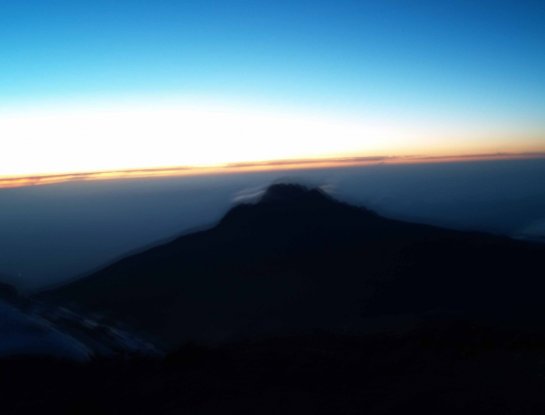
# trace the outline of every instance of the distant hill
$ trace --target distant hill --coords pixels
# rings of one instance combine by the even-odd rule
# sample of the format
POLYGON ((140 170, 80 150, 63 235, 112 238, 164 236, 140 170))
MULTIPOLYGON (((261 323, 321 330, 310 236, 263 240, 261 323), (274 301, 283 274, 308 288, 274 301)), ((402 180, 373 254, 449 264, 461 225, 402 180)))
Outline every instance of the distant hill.
POLYGON ((207 230, 182 236, 168 243, 123 259, 87 277, 40 295, 41 299, 97 313, 137 328, 154 337, 166 346, 174 347, 190 339, 201 341, 218 341, 258 335, 296 333, 315 330, 356 331, 389 321, 453 314, 471 318, 529 325, 545 321, 545 308, 543 304, 545 246, 481 233, 456 231, 387 219, 371 211, 340 202, 319 190, 295 185, 272 185, 257 203, 238 205, 231 209, 217 225, 207 230))

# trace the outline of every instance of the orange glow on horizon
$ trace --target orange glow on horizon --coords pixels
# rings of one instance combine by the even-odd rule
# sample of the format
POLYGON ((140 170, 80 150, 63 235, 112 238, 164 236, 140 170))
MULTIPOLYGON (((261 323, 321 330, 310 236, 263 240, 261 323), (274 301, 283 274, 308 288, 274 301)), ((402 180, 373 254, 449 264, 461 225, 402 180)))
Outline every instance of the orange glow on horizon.
POLYGON ((236 163, 207 167, 173 167, 146 169, 137 169, 60 174, 24 176, 0 176, 0 189, 47 185, 67 182, 113 180, 148 178, 175 177, 214 174, 232 174, 249 172, 295 170, 308 169, 322 169, 344 167, 351 167, 382 164, 414 164, 460 162, 495 160, 526 159, 545 158, 545 152, 526 152, 524 153, 489 153, 458 155, 430 156, 378 156, 291 160, 281 160, 261 162, 236 163))

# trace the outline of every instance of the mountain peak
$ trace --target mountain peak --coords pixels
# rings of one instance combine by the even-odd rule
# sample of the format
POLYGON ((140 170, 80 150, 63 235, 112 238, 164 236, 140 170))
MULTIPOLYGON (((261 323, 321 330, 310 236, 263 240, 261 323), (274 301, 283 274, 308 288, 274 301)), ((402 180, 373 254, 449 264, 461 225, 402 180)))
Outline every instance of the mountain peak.
POLYGON ((354 220, 363 224, 362 220, 368 225, 371 219, 374 223, 378 216, 373 212, 367 209, 347 204, 334 198, 319 188, 313 188, 298 184, 290 184, 282 183, 272 185, 267 188, 257 203, 242 203, 232 207, 220 221, 220 225, 235 227, 242 229, 250 228, 259 229, 264 232, 270 232, 277 233, 280 229, 296 233, 304 229, 306 233, 309 228, 318 229, 344 229, 352 226, 354 220))
POLYGON ((318 188, 311 188, 298 184, 279 183, 269 186, 261 198, 259 203, 265 204, 274 203, 294 203, 324 201, 331 201, 331 198, 324 192, 318 188))

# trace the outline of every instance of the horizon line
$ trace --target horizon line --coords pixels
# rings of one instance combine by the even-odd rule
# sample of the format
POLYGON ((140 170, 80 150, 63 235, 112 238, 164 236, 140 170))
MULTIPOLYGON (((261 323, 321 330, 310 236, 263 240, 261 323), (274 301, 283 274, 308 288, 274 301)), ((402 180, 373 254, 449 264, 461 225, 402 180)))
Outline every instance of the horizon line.
POLYGON ((498 160, 534 159, 545 158, 545 151, 539 152, 508 152, 482 153, 459 155, 443 155, 433 156, 429 155, 387 156, 362 156, 319 158, 311 158, 228 163, 215 166, 177 166, 150 168, 142 168, 99 171, 13 176, 0 176, 0 189, 40 186, 70 182, 138 179, 168 177, 180 177, 194 175, 221 174, 228 174, 261 171, 291 170, 365 166, 385 164, 419 164, 444 163, 498 160))

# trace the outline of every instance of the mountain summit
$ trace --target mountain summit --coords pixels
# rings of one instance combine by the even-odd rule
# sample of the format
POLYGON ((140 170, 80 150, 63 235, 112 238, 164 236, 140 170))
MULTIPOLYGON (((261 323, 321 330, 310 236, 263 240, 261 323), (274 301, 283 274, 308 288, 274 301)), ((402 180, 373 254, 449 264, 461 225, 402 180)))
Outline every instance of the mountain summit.
POLYGON ((290 184, 270 186, 257 204, 240 204, 232 208, 217 225, 207 230, 182 236, 172 241, 118 261, 87 277, 41 295, 43 299, 96 313, 139 329, 155 338, 168 347, 173 347, 187 340, 220 341, 250 336, 311 331, 318 329, 333 331, 358 331, 387 316, 397 319, 411 316, 421 318, 432 313, 461 313, 472 318, 530 322, 541 320, 543 281, 534 271, 542 268, 545 246, 485 234, 456 231, 386 219, 368 210, 340 202, 320 190, 290 184))
POLYGON ((286 204, 305 203, 311 203, 332 201, 328 195, 319 189, 315 188, 308 188, 302 185, 294 184, 273 184, 267 188, 260 201, 260 203, 282 203, 286 204))

